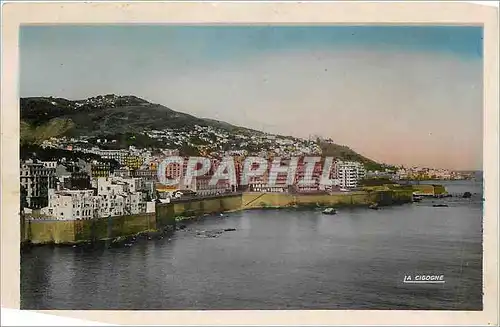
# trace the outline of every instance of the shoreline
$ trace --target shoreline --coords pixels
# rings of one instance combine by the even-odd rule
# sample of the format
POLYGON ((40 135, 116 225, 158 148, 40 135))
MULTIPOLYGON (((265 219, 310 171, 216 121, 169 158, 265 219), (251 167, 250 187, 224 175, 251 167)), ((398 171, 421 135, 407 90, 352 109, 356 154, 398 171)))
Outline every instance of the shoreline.
MULTIPOLYGON (((108 238, 104 238, 92 240, 78 240, 70 242, 58 242, 54 241, 44 242, 32 242, 28 240, 21 242, 21 250, 29 249, 35 247, 67 247, 88 248, 92 247, 96 248, 103 247, 107 248, 118 247, 122 247, 138 239, 147 239, 145 240, 161 239, 178 231, 177 223, 189 223, 207 217, 211 217, 239 212, 248 211, 264 210, 269 211, 285 210, 298 211, 313 211, 323 209, 330 207, 337 209, 370 209, 368 204, 335 204, 331 205, 309 204, 301 204, 303 205, 285 206, 268 206, 244 208, 232 209, 216 212, 193 215, 186 216, 180 215, 174 217, 176 224, 164 226, 163 228, 146 230, 131 234, 108 238)), ((389 207, 407 204, 413 202, 399 202, 386 205, 380 207, 389 207)))
POLYGON ((115 244, 125 244, 130 239, 141 237, 152 238, 177 229, 175 224, 213 215, 223 215, 248 210, 289 210, 298 211, 331 208, 337 209, 348 208, 373 209, 369 207, 375 205, 379 208, 412 203, 415 191, 430 196, 442 195, 447 193, 443 185, 428 185, 409 188, 405 186, 392 188, 384 186, 377 189, 368 189, 346 192, 319 194, 279 192, 239 192, 209 197, 180 199, 169 203, 156 203, 155 213, 147 213, 88 220, 35 220, 21 219, 21 247, 42 246, 87 246, 93 244, 101 243, 111 246, 115 244))
POLYGON ((134 234, 126 235, 110 238, 91 240, 80 240, 72 242, 54 242, 34 243, 28 240, 28 241, 21 242, 21 251, 36 247, 59 247, 96 248, 105 248, 122 247, 136 240, 141 239, 150 240, 157 239, 161 239, 168 235, 170 235, 176 230, 170 226, 162 230, 152 230, 142 231, 134 234))

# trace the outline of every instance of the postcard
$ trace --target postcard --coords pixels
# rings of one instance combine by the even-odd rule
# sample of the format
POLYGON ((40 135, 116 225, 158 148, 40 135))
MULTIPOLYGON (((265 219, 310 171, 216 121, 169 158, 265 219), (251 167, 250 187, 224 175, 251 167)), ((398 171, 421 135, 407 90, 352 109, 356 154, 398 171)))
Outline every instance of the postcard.
POLYGON ((342 324, 498 324, 498 14, 494 8, 454 3, 131 3, 9 3, 3 6, 2 99, 2 306, 108 323, 131 324, 327 325, 342 324))

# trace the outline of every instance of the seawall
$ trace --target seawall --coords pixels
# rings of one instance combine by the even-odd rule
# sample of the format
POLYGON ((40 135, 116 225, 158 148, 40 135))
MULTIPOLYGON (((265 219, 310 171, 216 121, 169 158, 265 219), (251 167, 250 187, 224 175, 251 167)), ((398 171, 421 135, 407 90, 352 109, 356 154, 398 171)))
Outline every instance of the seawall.
POLYGON ((183 199, 175 200, 168 204, 159 205, 167 207, 169 211, 169 215, 174 215, 174 217, 178 218, 194 216, 198 216, 206 214, 212 214, 225 212, 239 210, 242 208, 242 193, 236 193, 234 194, 208 197, 201 199, 193 198, 195 199, 183 199))
POLYGON ((444 186, 435 184, 418 184, 416 185, 412 185, 414 191, 417 195, 430 196, 434 196, 444 195, 448 194, 444 186))
POLYGON ((384 191, 364 192, 366 191, 332 194, 301 194, 279 193, 244 193, 242 196, 242 209, 272 208, 291 207, 326 206, 338 207, 353 206, 369 206, 370 204, 377 203, 380 205, 389 205, 401 203, 407 203, 412 201, 412 190, 388 190, 384 191))
POLYGON ((332 206, 336 207, 349 206, 367 206, 375 202, 381 205, 388 205, 411 202, 413 189, 399 190, 368 191, 333 194, 309 194, 271 193, 253 193, 249 192, 203 198, 181 199, 164 204, 157 204, 155 213, 147 213, 90 220, 67 221, 47 220, 21 220, 21 242, 28 242, 32 244, 75 244, 96 241, 110 241, 147 232, 161 231, 175 227, 176 221, 202 215, 242 210, 262 208, 303 207, 316 206, 332 206))
POLYGON ((157 229, 156 217, 155 213, 144 213, 144 214, 121 216, 107 218, 88 220, 56 221, 58 220, 29 220, 24 223, 24 234, 21 235, 21 240, 28 241, 33 244, 74 244, 95 241, 113 240, 119 237, 125 237, 135 235, 141 232, 153 231, 157 229))

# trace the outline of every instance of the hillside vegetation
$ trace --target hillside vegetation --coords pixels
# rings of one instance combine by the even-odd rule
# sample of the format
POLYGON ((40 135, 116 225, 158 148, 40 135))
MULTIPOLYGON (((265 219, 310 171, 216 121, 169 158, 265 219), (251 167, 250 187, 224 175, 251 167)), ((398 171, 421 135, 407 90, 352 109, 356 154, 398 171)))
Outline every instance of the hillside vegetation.
MULTIPOLYGON (((169 128, 182 129, 191 128, 195 125, 218 127, 225 130, 251 133, 255 131, 210 119, 203 119, 187 114, 175 111, 169 108, 158 104, 154 104, 134 96, 126 96, 106 95, 83 100, 73 101, 67 99, 46 97, 22 98, 20 102, 21 114, 21 125, 23 129, 31 131, 43 127, 44 135, 56 136, 60 135, 77 136, 85 135, 90 136, 132 133, 138 133, 146 129, 162 129, 169 128), (67 123, 72 120, 73 125, 66 124, 63 129, 60 121, 52 122, 55 117, 67 123)), ((32 133, 26 133, 22 136, 30 137, 32 133)))
MULTIPOLYGON (((173 110, 167 107, 149 102, 135 96, 119 96, 111 94, 80 100, 70 100, 62 98, 46 97, 20 98, 21 122, 21 145, 32 144, 36 145, 51 137, 70 136, 87 136, 94 140, 107 136, 118 141, 114 146, 121 147, 132 145, 143 147, 160 147, 164 145, 153 139, 141 134, 145 130, 162 130, 168 128, 179 130, 192 130, 195 125, 215 127, 234 134, 256 135, 262 132, 212 119, 200 118, 173 110)), ((348 147, 318 139, 317 141, 321 148, 324 156, 331 156, 343 159, 362 162, 369 170, 381 170, 388 166, 382 165, 357 153, 348 147)), ((187 148, 186 153, 190 153, 187 148)))
POLYGON ((70 119, 66 118, 53 118, 46 122, 38 125, 31 125, 25 121, 21 120, 20 127, 20 134, 21 144, 40 144, 44 140, 48 139, 52 137, 57 137, 63 135, 68 132, 72 130, 75 126, 74 122, 70 119))
POLYGON ((317 139, 319 144, 323 155, 331 157, 340 158, 347 161, 355 161, 363 163, 366 169, 373 171, 377 170, 382 171, 386 169, 394 169, 394 167, 392 166, 378 163, 371 159, 365 157, 346 146, 336 144, 322 140, 317 139))

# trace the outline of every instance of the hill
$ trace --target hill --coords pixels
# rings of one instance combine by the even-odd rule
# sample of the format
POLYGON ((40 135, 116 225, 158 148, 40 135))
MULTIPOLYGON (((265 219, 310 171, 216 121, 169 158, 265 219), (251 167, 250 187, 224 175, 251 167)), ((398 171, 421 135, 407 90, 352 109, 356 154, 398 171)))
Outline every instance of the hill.
MULTIPOLYGON (((25 130, 36 130, 42 128, 45 135, 55 136, 59 135, 78 136, 84 135, 88 136, 109 135, 141 132, 145 129, 163 129, 167 128, 186 129, 192 128, 194 125, 211 126, 230 131, 235 130, 252 133, 256 131, 209 119, 201 119, 188 114, 178 112, 164 106, 152 103, 134 96, 118 96, 112 94, 74 101, 61 98, 45 97, 20 98, 21 124, 25 130), (55 118, 59 118, 58 122, 65 121, 68 128, 60 128, 60 125, 53 122, 55 118)), ((34 138, 29 134, 24 133, 22 139, 28 141, 23 137, 34 138)))
MULTIPOLYGON (((109 136, 118 141, 113 145, 119 147, 133 145, 145 147, 161 147, 158 141, 142 134, 146 130, 162 130, 169 128, 179 131, 192 131, 196 125, 212 127, 223 130, 231 134, 241 134, 249 136, 265 134, 262 132, 243 127, 237 126, 218 120, 197 117, 176 111, 162 105, 151 103, 135 96, 119 96, 111 94, 80 100, 70 100, 62 98, 46 97, 20 98, 21 130, 21 144, 38 144, 51 137, 67 136, 72 137, 86 136, 93 140, 109 136)), ((318 139, 317 141, 325 156, 332 156, 344 159, 363 162, 369 169, 381 169, 383 166, 357 153, 348 147, 339 145, 332 142, 318 139)), ((289 137, 282 138, 294 139, 289 137)))
POLYGON ((333 157, 340 158, 347 161, 357 161, 363 163, 366 169, 371 170, 375 170, 394 169, 394 167, 389 165, 378 163, 371 159, 365 157, 346 146, 336 144, 329 141, 318 139, 317 141, 321 148, 323 156, 329 156, 333 157))
POLYGON ((52 118, 48 122, 38 125, 31 125, 25 121, 21 120, 20 127, 20 134, 21 144, 40 144, 44 140, 62 135, 71 130, 75 127, 74 123, 71 119, 59 118, 52 118))

